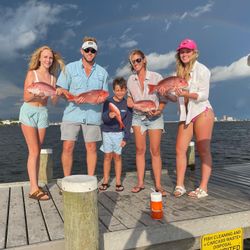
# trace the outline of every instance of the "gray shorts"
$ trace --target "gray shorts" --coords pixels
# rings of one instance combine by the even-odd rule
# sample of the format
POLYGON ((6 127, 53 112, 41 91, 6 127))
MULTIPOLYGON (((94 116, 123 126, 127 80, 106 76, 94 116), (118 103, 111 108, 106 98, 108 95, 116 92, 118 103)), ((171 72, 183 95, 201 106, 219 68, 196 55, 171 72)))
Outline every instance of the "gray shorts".
POLYGON ((87 142, 94 142, 101 141, 102 139, 100 127, 99 125, 92 125, 80 123, 78 123, 62 122, 61 125, 61 140, 77 141, 80 129, 82 129, 83 137, 84 141, 87 142))

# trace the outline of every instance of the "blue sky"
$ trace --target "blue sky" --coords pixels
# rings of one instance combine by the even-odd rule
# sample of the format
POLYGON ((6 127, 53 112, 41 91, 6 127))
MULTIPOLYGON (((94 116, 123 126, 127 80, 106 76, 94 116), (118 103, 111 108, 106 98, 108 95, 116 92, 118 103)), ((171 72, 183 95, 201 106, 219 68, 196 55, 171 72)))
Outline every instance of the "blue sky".
MULTIPOLYGON (((250 117, 250 68, 247 64, 246 59, 250 51, 250 0, 223 0, 217 1, 185 0, 143 0, 138 1, 130 0, 109 0, 103 1, 91 0, 67 1, 61 0, 45 1, 25 0, 14 1, 0 0, 0 7, 0 108, 0 118, 4 119, 18 117, 19 109, 22 103, 23 86, 30 54, 38 47, 47 44, 62 55, 66 63, 80 59, 79 49, 84 36, 93 36, 97 38, 99 46, 97 62, 106 68, 110 77, 110 84, 115 76, 123 76, 127 78, 130 73, 127 60, 129 51, 135 48, 143 50, 147 56, 149 69, 167 76, 173 72, 175 67, 175 50, 179 42, 185 38, 191 38, 197 42, 200 54, 199 61, 206 65, 212 72, 210 95, 210 101, 218 118, 227 115, 242 119, 250 117)), ((56 107, 50 107, 51 120, 60 122, 65 101, 60 101, 56 107)), ((177 120, 177 105, 172 103, 167 105, 165 112, 165 120, 177 120)))

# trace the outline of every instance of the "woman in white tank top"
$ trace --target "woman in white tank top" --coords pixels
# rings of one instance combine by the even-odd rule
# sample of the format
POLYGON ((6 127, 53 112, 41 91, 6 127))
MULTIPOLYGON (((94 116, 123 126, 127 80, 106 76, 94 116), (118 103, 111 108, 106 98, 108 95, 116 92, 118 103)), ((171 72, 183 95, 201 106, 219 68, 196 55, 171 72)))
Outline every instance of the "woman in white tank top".
MULTIPOLYGON (((20 110, 19 120, 21 121, 21 126, 28 148, 29 153, 28 157, 27 166, 30 183, 30 188, 29 197, 38 200, 48 200, 49 198, 48 193, 38 186, 38 176, 41 146, 45 137, 46 129, 48 126, 48 114, 47 107, 48 98, 43 94, 35 95, 27 91, 27 88, 34 82, 44 82, 55 87, 56 80, 55 76, 59 67, 64 69, 64 64, 61 56, 47 46, 42 46, 34 51, 31 57, 24 85, 24 102, 20 110)), ((56 102, 57 97, 52 98, 52 102, 56 102)))

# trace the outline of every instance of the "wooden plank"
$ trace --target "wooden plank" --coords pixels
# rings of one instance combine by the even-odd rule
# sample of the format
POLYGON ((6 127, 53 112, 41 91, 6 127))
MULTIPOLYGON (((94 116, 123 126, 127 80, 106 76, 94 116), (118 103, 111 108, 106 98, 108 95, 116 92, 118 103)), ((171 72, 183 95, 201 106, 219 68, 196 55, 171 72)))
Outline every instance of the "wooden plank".
POLYGON ((51 184, 47 184, 47 188, 48 188, 54 202, 56 207, 57 208, 62 219, 63 221, 63 196, 59 194, 60 188, 60 186, 58 184, 54 183, 49 183, 51 184))
POLYGON ((49 241, 49 238, 44 220, 41 211, 38 201, 33 199, 28 198, 29 192, 29 187, 24 185, 23 189, 24 193, 25 211, 27 223, 28 240, 28 244, 32 244, 36 243, 49 241))
POLYGON ((117 219, 111 214, 109 210, 108 210, 99 202, 98 201, 98 205, 99 221, 110 231, 117 231, 126 229, 126 227, 117 219))
POLYGON ((98 199, 101 204, 118 220, 124 225, 128 228, 133 228, 141 226, 145 226, 140 222, 139 222, 133 217, 129 214, 123 209, 116 204, 116 202, 109 198, 107 194, 104 194, 110 191, 105 191, 107 192, 103 192, 98 195, 98 199))
POLYGON ((62 219, 53 201, 53 199, 51 199, 47 201, 39 201, 43 215, 46 225, 49 235, 50 240, 55 240, 64 238, 64 227, 62 219))
POLYGON ((4 248, 5 246, 5 239, 6 235, 7 221, 8 212, 9 200, 9 188, 2 188, 0 191, 0 205, 1 203, 0 210, 0 249, 4 248))
POLYGON ((110 192, 106 192, 106 195, 115 202, 119 207, 120 208, 126 211, 138 221, 147 226, 152 225, 158 225, 162 223, 160 221, 152 220, 150 214, 150 205, 148 202, 147 205, 146 205, 141 202, 137 199, 135 194, 131 193, 127 185, 126 184, 126 179, 124 179, 123 183, 124 187, 124 191, 120 192, 116 192, 115 189, 114 185, 111 186, 109 190, 110 192))
POLYGON ((18 246, 25 245, 27 244, 26 225, 25 220, 23 200, 22 189, 21 187, 12 187, 11 189, 10 200, 9 217, 8 224, 7 241, 6 248, 18 246))

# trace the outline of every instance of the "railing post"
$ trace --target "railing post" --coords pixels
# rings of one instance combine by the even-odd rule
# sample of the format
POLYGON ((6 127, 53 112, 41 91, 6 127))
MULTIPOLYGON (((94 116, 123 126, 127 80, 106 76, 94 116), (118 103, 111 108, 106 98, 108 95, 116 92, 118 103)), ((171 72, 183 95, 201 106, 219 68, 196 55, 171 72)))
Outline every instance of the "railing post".
POLYGON ((39 174, 38 178, 39 182, 47 184, 48 183, 52 181, 53 177, 53 159, 52 155, 53 151, 52 149, 41 149, 40 154, 40 159, 39 174))
POLYGON ((195 170, 195 145, 194 141, 191 141, 189 144, 187 152, 187 166, 190 167, 191 170, 195 170))
POLYGON ((98 218, 97 195, 97 179, 95 176, 81 175, 72 175, 62 178, 63 202, 64 223, 65 243, 65 250, 80 250, 84 249, 93 250, 99 250, 99 239, 98 218))

